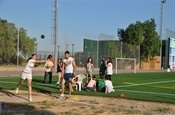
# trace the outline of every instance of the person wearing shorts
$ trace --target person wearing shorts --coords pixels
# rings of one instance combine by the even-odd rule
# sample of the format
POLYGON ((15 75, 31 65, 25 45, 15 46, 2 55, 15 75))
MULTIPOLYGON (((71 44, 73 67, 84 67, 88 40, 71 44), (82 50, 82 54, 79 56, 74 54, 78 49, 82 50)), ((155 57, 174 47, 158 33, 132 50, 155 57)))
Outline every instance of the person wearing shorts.
POLYGON ((91 57, 89 57, 86 63, 85 68, 87 79, 87 83, 88 83, 90 79, 91 81, 92 75, 92 71, 93 73, 94 67, 93 62, 91 57))
POLYGON ((32 101, 32 69, 33 67, 37 67, 37 65, 38 65, 43 62, 36 61, 37 55, 36 54, 32 54, 32 55, 27 61, 26 67, 25 68, 22 72, 21 77, 17 85, 16 89, 16 93, 18 93, 20 87, 24 81, 25 80, 27 79, 28 87, 29 97, 29 101, 32 101))
POLYGON ((113 70, 112 59, 109 57, 106 62, 107 72, 106 78, 107 76, 110 81, 111 79, 112 74, 113 76, 113 70))
POLYGON ((62 85, 61 83, 62 87, 62 91, 61 89, 62 92, 61 97, 65 96, 64 95, 65 89, 65 84, 68 84, 69 86, 69 96, 71 96, 72 88, 72 79, 76 68, 76 64, 75 63, 74 58, 70 57, 70 53, 71 52, 67 51, 65 53, 65 58, 63 59, 62 74, 63 80, 62 81, 62 85))

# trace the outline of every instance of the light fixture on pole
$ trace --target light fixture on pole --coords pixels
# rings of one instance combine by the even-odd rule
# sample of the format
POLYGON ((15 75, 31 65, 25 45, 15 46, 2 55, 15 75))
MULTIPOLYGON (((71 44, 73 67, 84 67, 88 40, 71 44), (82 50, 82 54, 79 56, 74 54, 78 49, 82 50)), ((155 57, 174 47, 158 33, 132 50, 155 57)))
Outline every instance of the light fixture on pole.
POLYGON ((74 44, 72 44, 72 57, 74 57, 74 44))

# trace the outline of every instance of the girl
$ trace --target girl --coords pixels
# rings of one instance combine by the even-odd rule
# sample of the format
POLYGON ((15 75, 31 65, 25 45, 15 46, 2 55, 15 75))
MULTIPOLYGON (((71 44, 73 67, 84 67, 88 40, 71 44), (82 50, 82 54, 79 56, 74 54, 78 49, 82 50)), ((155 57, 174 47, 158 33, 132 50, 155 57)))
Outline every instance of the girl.
POLYGON ((113 70, 112 59, 109 57, 106 62, 107 72, 106 78, 107 77, 108 77, 110 81, 111 79, 111 77, 113 73, 113 70))
POLYGON ((87 61, 85 66, 87 79, 87 84, 88 82, 92 76, 92 73, 94 69, 94 64, 93 66, 92 58, 90 56, 87 61))
POLYGON ((105 61, 103 60, 100 61, 100 66, 99 71, 100 79, 104 79, 106 72, 106 68, 105 61))
POLYGON ((21 77, 18 84, 16 88, 16 93, 18 93, 20 87, 24 81, 25 80, 27 79, 28 85, 29 99, 29 101, 32 101, 32 69, 33 67, 37 67, 40 63, 44 63, 42 62, 36 61, 37 55, 36 54, 32 54, 32 55, 27 61, 27 62, 26 66, 21 75, 21 77))
POLYGON ((60 84, 61 80, 62 70, 63 63, 63 59, 61 57, 58 61, 57 68, 58 81, 56 84, 60 84))
POLYGON ((53 62, 52 62, 50 57, 48 56, 47 60, 44 66, 45 66, 46 70, 45 69, 44 83, 47 83, 47 77, 49 77, 49 84, 53 83, 52 82, 52 69, 54 65, 53 62))

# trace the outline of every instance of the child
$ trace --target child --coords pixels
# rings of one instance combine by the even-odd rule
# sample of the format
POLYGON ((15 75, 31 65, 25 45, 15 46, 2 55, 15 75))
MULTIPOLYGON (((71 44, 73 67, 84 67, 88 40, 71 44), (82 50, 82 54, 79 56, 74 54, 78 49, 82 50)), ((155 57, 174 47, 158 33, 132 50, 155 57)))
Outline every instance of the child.
POLYGON ((87 84, 89 80, 89 77, 91 80, 93 69, 94 71, 94 67, 93 62, 91 57, 89 57, 86 63, 85 68, 85 72, 87 76, 87 84))
POLYGON ((103 60, 100 61, 100 66, 99 71, 100 79, 104 79, 106 71, 105 61, 103 60))
POLYGON ((61 57, 58 61, 57 68, 58 81, 56 84, 60 84, 61 80, 62 71, 63 61, 61 57))
POLYGON ((104 83, 105 81, 105 91, 106 95, 108 93, 114 92, 113 86, 111 81, 109 80, 109 76, 106 76, 104 83))
POLYGON ((45 70, 44 83, 48 82, 47 81, 47 76, 49 76, 49 82, 51 85, 52 81, 52 67, 54 66, 53 62, 52 62, 50 57, 48 57, 46 62, 44 66, 45 66, 46 70, 45 70))
POLYGON ((88 84, 86 90, 89 91, 96 91, 96 77, 94 75, 93 78, 92 77, 88 84))

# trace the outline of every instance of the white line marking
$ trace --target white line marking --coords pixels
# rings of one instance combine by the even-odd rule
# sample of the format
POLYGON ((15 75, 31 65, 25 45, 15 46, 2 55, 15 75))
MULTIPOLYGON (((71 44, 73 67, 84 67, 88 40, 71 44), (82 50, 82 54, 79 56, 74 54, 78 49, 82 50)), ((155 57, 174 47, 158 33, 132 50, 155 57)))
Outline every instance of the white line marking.
MULTIPOLYGON (((54 85, 55 84, 50 84, 38 83, 32 83, 34 84, 46 86, 58 86, 56 84, 54 85)), ((10 82, 4 81, 0 81, 0 83, 4 83, 17 84, 19 82, 10 82)), ((25 83, 24 82, 24 84, 25 84, 25 83)))
POLYGON ((171 82, 175 82, 175 80, 170 80, 168 81, 162 81, 154 82, 144 83, 138 84, 126 85, 118 86, 114 86, 114 88, 128 87, 135 86, 147 85, 154 84, 167 83, 171 82))
POLYGON ((140 93, 150 94, 163 95, 175 96, 175 94, 162 93, 150 92, 140 91, 128 90, 122 90, 119 89, 115 91, 123 91, 127 92, 140 93))

